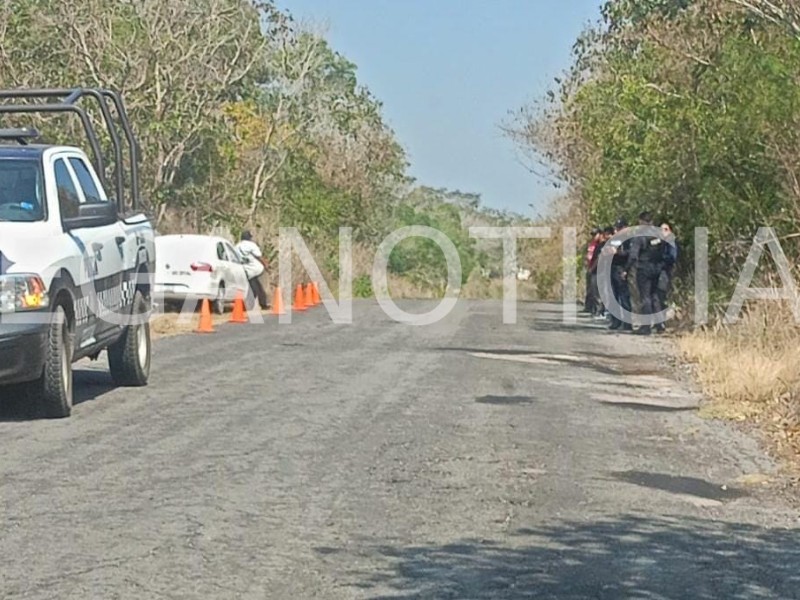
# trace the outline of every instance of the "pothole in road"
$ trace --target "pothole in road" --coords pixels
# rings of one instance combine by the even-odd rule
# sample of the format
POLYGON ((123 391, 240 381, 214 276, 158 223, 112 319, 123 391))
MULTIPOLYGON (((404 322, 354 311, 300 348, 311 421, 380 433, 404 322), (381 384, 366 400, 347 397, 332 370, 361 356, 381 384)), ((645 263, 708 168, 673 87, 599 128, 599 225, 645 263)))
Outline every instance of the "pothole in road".
POLYGON ((533 403, 535 399, 529 396, 504 396, 489 395, 476 398, 476 403, 491 405, 520 405, 533 403))

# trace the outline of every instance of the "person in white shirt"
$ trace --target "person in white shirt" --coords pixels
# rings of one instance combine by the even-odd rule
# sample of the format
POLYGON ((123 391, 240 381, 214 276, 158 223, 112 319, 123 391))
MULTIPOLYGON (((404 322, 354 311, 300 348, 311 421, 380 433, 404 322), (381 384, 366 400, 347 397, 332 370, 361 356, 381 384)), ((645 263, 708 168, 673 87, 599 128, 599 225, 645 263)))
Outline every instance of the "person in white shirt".
POLYGON ((244 266, 252 292, 258 300, 260 306, 263 310, 269 308, 267 294, 260 280, 260 276, 264 273, 268 263, 263 257, 262 251, 256 243, 252 241, 252 234, 248 231, 244 231, 241 236, 241 240, 237 246, 237 251, 245 260, 244 266))

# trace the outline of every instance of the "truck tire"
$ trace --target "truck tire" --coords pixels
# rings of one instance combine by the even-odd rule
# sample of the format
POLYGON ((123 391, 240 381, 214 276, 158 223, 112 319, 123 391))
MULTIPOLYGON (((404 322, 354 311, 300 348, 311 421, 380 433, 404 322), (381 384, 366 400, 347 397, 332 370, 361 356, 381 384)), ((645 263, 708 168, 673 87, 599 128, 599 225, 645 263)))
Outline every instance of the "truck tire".
POLYGON ((72 337, 69 323, 65 309, 62 305, 57 305, 53 312, 53 316, 48 333, 45 352, 45 362, 42 375, 39 379, 29 384, 29 391, 35 404, 37 416, 45 418, 65 418, 70 416, 73 402, 72 347, 72 337))
MULTIPOLYGON (((108 357, 110 373, 115 385, 130 387, 139 387, 147 385, 149 376, 150 367, 151 343, 149 322, 133 323, 126 326, 122 336, 108 348, 108 357)), ((134 316, 147 313, 147 303, 142 292, 137 290, 134 297, 133 312, 134 316)))

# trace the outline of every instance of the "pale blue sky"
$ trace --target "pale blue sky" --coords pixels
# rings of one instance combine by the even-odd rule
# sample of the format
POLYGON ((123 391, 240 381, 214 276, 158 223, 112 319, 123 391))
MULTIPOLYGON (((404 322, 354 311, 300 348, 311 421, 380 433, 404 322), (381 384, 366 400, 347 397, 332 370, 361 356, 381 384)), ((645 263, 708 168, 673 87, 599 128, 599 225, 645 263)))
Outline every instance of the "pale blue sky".
POLYGON ((516 162, 514 145, 502 135, 497 126, 507 117, 507 112, 543 95, 561 71, 569 65, 571 46, 584 26, 599 17, 600 0, 277 0, 298 19, 326 24, 331 45, 358 65, 359 78, 384 104, 384 114, 410 156, 411 175, 426 185, 480 193, 485 204, 531 215, 530 203, 542 209, 554 191, 516 162))

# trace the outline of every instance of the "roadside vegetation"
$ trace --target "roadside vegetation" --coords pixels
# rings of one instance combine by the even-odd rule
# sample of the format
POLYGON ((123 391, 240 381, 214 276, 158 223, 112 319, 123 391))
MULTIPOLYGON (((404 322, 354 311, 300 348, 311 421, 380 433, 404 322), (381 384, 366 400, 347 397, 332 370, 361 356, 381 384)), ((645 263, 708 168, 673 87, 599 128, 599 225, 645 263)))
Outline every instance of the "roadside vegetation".
MULTIPOLYGON (((800 424, 797 395, 800 390, 800 332, 787 306, 780 302, 746 304, 739 324, 723 325, 716 317, 730 301, 758 227, 773 227, 792 266, 798 264, 800 247, 800 3, 793 0, 610 0, 602 7, 602 21, 586 29, 574 45, 573 64, 542 101, 514 112, 505 129, 531 159, 532 167, 547 173, 564 189, 561 210, 577 217, 585 229, 610 223, 622 214, 631 219, 645 208, 672 222, 683 251, 678 273, 677 297, 686 315, 693 314, 694 227, 709 228, 712 324, 687 334, 678 341, 684 357, 695 363, 699 381, 714 403, 709 412, 720 416, 768 418, 786 441, 796 435, 800 424)), ((773 262, 766 252, 751 286, 757 288, 777 279, 773 262)))
MULTIPOLYGON (((141 146, 141 193, 160 233, 226 232, 233 237, 248 228, 275 262, 279 226, 299 228, 328 280, 336 280, 339 227, 352 227, 356 249, 355 295, 369 296, 373 252, 388 232, 407 224, 429 224, 446 232, 458 248, 472 292, 480 296, 499 286, 487 273, 499 271, 490 261, 500 255, 481 251, 482 246, 469 239, 466 227, 477 220, 490 225, 521 218, 482 207, 478 196, 421 187, 408 176, 405 150, 383 117, 381 102, 358 79, 357 66, 329 45, 322 31, 298 22, 270 0, 64 0, 18 0, 0 3, 0 87, 69 87, 78 84, 114 88, 123 94, 141 146)), ((393 283, 406 295, 438 296, 444 289, 444 254, 423 241, 410 239, 399 246, 391 264, 393 283)), ((49 142, 83 140, 83 135, 68 133, 77 123, 52 118, 35 122, 49 142)))

